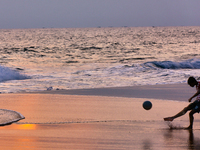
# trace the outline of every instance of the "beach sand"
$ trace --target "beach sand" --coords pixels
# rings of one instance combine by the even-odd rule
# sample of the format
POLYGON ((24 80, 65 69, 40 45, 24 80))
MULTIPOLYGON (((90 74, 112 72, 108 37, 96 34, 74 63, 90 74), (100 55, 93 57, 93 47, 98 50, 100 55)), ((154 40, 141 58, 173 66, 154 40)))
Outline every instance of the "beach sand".
POLYGON ((0 127, 0 148, 5 150, 8 149, 24 150, 25 149, 54 149, 58 150, 67 149, 111 149, 115 150, 119 149, 154 150, 185 149, 195 150, 200 149, 200 116, 195 113, 194 129, 190 131, 180 129, 183 127, 187 127, 189 123, 187 114, 175 120, 170 124, 163 121, 164 117, 170 116, 175 114, 183 108, 188 105, 187 99, 189 98, 191 93, 196 90, 182 84, 178 85, 153 86, 129 87, 98 89, 72 90, 65 90, 31 93, 9 94, 0 94, 0 103, 1 109, 8 109, 20 112, 26 118, 16 123, 6 126, 0 127), (147 111, 142 108, 142 103, 147 100, 151 101, 153 105, 152 109, 147 111), (169 125, 173 126, 173 130, 170 129, 169 125), (159 96, 164 94, 162 100, 159 96), (117 90, 112 93, 108 91, 117 90), (95 90, 96 94, 90 92, 95 90), (137 95, 130 94, 131 91, 137 95), (123 91, 121 95, 118 91, 123 91), (181 92, 182 90, 182 95, 178 96, 181 92), (79 93, 83 91, 86 93, 79 93), (129 94, 125 95, 124 92, 129 94), (139 91, 134 91, 134 89, 139 91), (158 95, 156 99, 156 94, 158 95))

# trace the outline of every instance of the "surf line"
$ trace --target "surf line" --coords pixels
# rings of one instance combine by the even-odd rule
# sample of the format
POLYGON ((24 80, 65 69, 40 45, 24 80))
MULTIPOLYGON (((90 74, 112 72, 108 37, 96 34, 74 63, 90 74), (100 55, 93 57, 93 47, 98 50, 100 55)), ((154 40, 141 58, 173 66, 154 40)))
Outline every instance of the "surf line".
POLYGON ((84 123, 82 124, 87 123, 99 123, 114 122, 128 122, 126 123, 130 122, 128 123, 134 122, 132 123, 139 122, 155 122, 155 120, 87 120, 89 121, 85 120, 87 121, 67 121, 55 122, 57 121, 53 122, 18 122, 15 124, 36 124, 40 125, 44 124, 45 125, 49 124, 49 125, 53 124, 51 125, 60 124, 77 124, 81 123, 79 124, 84 123))

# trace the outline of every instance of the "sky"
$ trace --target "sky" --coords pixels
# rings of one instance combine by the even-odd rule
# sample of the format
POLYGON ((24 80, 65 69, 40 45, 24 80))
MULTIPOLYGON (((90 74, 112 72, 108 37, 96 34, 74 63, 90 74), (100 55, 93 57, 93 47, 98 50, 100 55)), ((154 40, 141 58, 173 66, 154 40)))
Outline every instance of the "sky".
POLYGON ((0 0, 0 29, 33 28, 77 28, 100 27, 120 27, 124 26, 133 27, 158 26, 200 26, 200 0, 0 0))

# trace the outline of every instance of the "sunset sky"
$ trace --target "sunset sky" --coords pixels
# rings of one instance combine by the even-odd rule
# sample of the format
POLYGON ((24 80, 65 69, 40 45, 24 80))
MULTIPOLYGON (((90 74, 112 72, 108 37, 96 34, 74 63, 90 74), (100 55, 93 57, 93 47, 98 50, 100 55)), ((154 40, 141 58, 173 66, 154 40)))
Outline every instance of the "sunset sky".
POLYGON ((21 28, 40 28, 44 27, 49 28, 66 28, 99 27, 107 27, 111 26, 116 27, 128 26, 132 27, 143 26, 199 26, 200 24, 200 0, 0 0, 0 29, 21 28))

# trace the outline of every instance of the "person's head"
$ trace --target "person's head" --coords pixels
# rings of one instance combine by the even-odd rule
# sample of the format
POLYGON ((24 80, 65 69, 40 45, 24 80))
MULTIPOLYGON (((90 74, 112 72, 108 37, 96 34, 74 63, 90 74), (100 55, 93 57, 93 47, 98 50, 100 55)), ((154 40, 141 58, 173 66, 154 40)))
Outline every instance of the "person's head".
POLYGON ((193 87, 198 84, 197 80, 193 77, 189 77, 188 80, 188 84, 192 87, 193 87))

